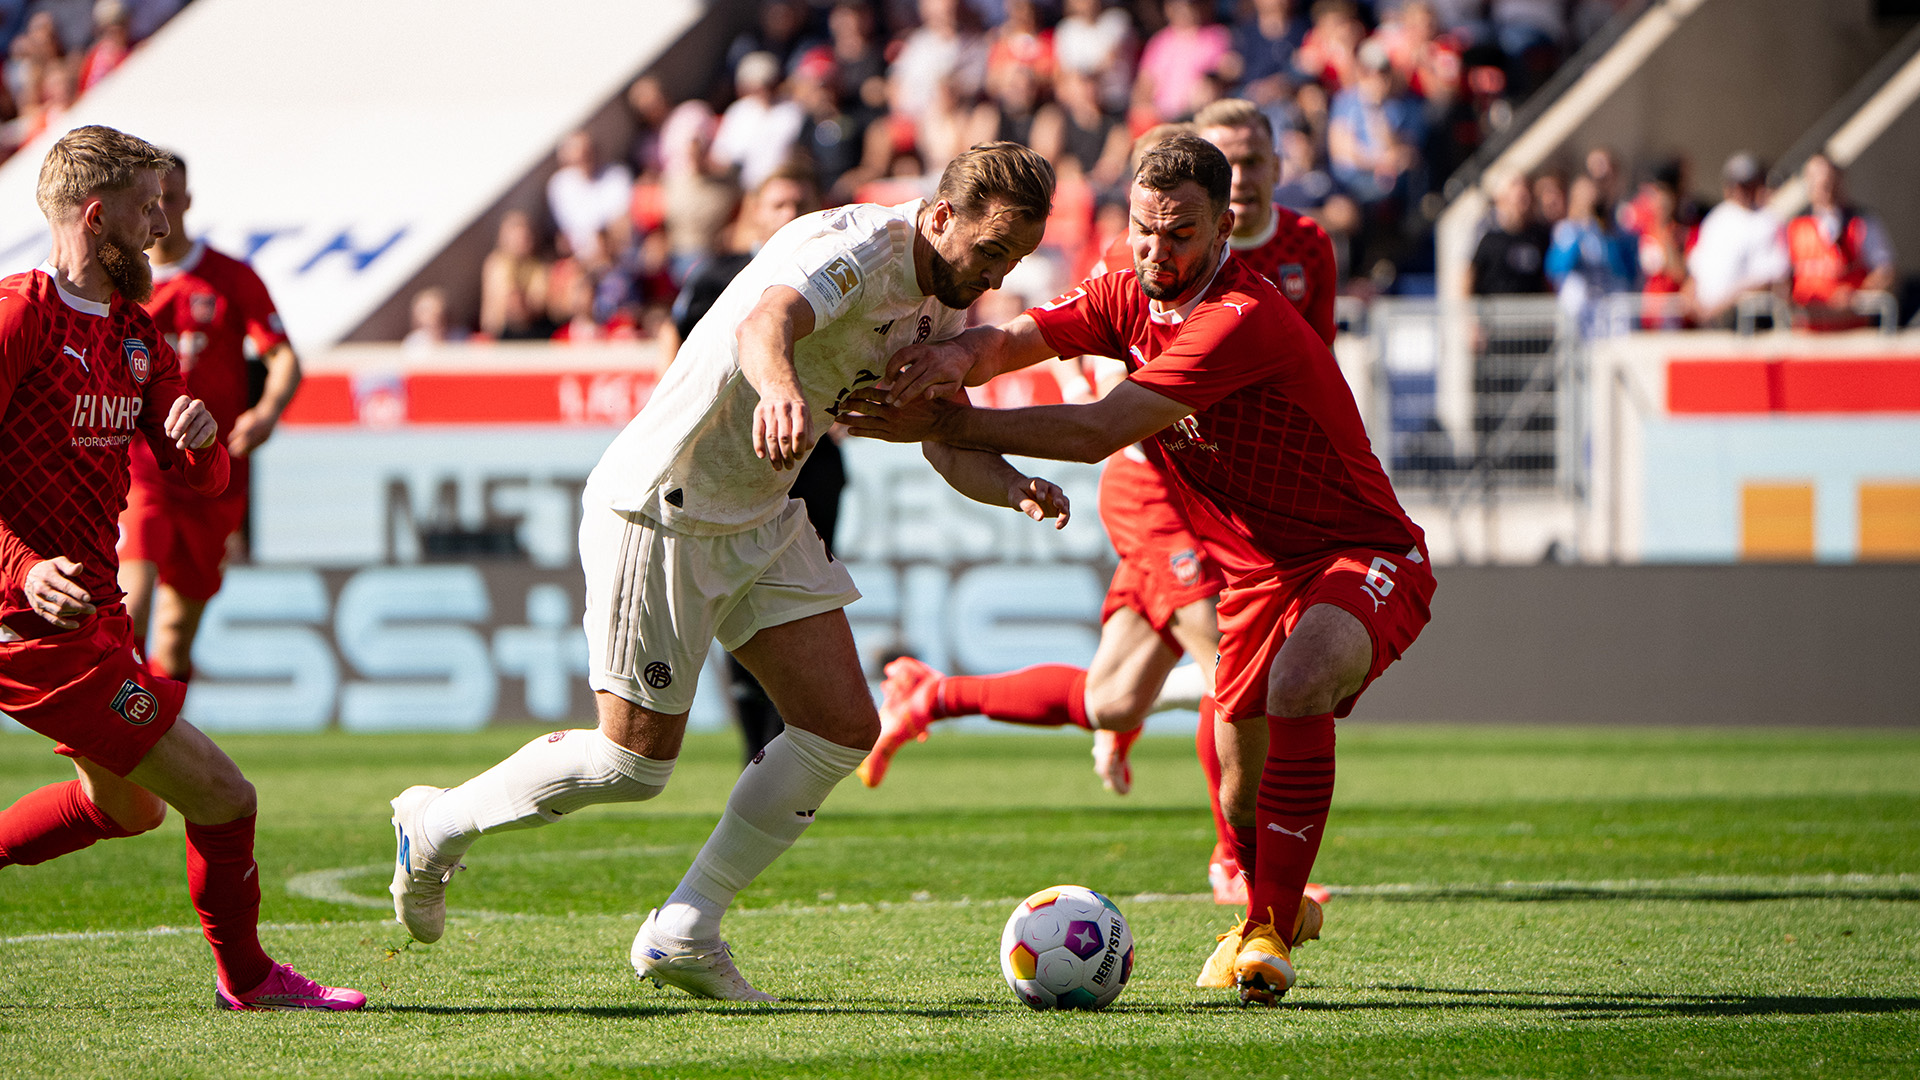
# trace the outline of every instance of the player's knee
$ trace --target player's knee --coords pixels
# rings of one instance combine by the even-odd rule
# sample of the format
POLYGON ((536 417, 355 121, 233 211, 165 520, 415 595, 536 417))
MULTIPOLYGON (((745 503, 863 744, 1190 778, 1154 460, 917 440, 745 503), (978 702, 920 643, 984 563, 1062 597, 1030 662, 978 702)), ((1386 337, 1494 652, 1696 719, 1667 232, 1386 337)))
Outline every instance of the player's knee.
POLYGON ((200 803, 201 813, 214 819, 204 823, 216 824, 237 820, 256 814, 258 807, 256 789, 235 768, 212 779, 204 791, 200 803))
POLYGON ((1103 730, 1121 732, 1134 730, 1140 727, 1151 710, 1155 696, 1129 689, 1121 692, 1089 693, 1087 703, 1088 718, 1093 727, 1103 730))
POLYGON ((1270 715, 1288 718, 1320 715, 1332 711, 1344 695, 1341 680, 1324 671, 1276 666, 1269 688, 1268 711, 1270 715))
POLYGON ((164 823, 167 810, 166 803, 157 796, 142 791, 139 795, 129 799, 107 811, 109 816, 132 836, 152 831, 164 823))

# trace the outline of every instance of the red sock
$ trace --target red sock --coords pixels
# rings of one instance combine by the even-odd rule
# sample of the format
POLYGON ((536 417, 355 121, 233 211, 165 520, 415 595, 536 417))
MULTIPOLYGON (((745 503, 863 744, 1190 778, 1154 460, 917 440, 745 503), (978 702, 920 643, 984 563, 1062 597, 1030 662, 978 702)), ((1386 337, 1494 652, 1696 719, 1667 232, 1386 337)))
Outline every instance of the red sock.
POLYGON ((1221 800, 1222 768, 1218 754, 1215 725, 1217 706, 1213 696, 1202 697, 1199 706, 1199 721, 1196 733, 1196 751, 1206 781, 1218 845, 1228 851, 1234 850, 1234 832, 1226 818, 1221 800))
POLYGON ((38 864, 90 846, 100 840, 130 836, 134 833, 121 827, 87 798, 79 779, 44 786, 25 795, 0 814, 0 866, 38 864))
POLYGON ((205 936, 213 950, 221 984, 231 992, 245 993, 260 985, 271 971, 272 963, 259 944, 257 929, 261 893, 253 850, 255 814, 220 825, 185 824, 189 896, 201 920, 205 936))
POLYGON ((1242 875, 1248 883, 1249 896, 1251 900, 1253 882, 1257 871, 1257 846, 1260 828, 1255 826, 1229 826, 1230 834, 1230 845, 1236 856, 1242 875))
POLYGON ((1086 670, 1066 665, 1039 665, 1006 674, 981 677, 950 676, 942 679, 934 697, 933 714, 937 718, 982 714, 997 721, 1039 726, 1060 726, 1068 724, 1090 729, 1085 710, 1086 670))
POLYGON ((1330 713, 1298 718, 1268 717, 1270 743, 1257 801, 1257 871, 1250 881, 1250 918, 1260 922, 1272 921, 1283 934, 1290 935, 1325 829, 1334 783, 1334 716, 1330 713))

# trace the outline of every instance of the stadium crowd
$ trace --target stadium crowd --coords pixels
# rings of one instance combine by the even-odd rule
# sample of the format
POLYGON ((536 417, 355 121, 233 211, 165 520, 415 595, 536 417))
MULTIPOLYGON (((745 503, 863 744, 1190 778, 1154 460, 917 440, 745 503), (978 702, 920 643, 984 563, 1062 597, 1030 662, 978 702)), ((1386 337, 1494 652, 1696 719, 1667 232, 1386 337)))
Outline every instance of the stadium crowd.
POLYGON ((0 161, 56 123, 82 95, 119 66, 142 43, 185 6, 187 0, 0 0, 0 50, 5 56, 5 77, 0 82, 0 161))
MULTIPOLYGON (((577 131, 558 146, 546 217, 510 212, 482 269, 478 334, 497 339, 650 337, 668 324, 678 288, 701 261, 736 247, 737 210, 760 182, 794 159, 806 163, 828 205, 852 201, 896 203, 928 193, 944 164, 966 146, 995 138, 1028 143, 1055 165, 1061 183, 1032 279, 1040 292, 1084 274, 1125 225, 1126 161, 1131 139, 1158 123, 1186 120, 1211 101, 1236 95, 1256 102, 1272 122, 1284 164, 1276 199, 1319 220, 1334 240, 1347 293, 1430 290, 1438 186, 1625 0, 1133 0, 765 0, 756 23, 733 39, 711 94, 676 101, 656 78, 642 77, 625 95, 636 135, 629 146, 606 146, 577 131)), ((416 318, 415 341, 462 337, 468 329, 444 326, 444 303, 430 297, 416 318)))

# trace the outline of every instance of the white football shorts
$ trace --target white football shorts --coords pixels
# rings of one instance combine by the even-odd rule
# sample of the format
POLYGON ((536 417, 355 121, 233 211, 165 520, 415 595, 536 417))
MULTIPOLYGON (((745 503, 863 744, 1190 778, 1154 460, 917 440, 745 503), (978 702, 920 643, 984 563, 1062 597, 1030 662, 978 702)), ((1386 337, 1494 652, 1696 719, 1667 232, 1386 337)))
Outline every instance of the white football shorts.
POLYGON ((844 566, 828 556, 800 501, 790 499, 780 514, 756 528, 721 536, 678 533, 639 513, 618 511, 589 501, 584 507, 579 539, 586 594, 584 622, 590 652, 590 686, 659 713, 688 712, 712 641, 731 652, 763 629, 846 607, 861 596, 844 566))

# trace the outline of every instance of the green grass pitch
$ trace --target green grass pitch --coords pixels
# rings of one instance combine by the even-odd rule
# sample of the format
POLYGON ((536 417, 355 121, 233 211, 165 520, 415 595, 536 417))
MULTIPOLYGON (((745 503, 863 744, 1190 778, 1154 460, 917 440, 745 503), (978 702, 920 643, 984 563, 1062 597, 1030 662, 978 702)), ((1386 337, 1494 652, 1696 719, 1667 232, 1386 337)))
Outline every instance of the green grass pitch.
MULTIPOLYGON (((882 790, 843 784, 802 842, 741 898, 726 926, 745 974, 784 1003, 749 1007, 700 1002, 635 980, 625 955, 641 916, 669 892, 717 817, 738 764, 731 736, 692 737, 668 793, 648 805, 593 808, 550 828, 482 840, 450 891, 456 916, 441 944, 407 947, 384 896, 392 850, 385 801, 410 782, 457 783, 536 734, 530 727, 456 736, 230 737, 222 740, 261 790, 260 858, 268 950, 312 975, 365 989, 371 1005, 357 1015, 227 1014, 211 1010, 212 965, 186 902, 179 819, 148 836, 107 843, 43 866, 0 870, 0 1076, 785 1077, 1784 1077, 1920 1076, 1920 733, 1393 727, 1352 724, 1342 730, 1338 795, 1316 878, 1337 887, 1323 938, 1298 951, 1302 982, 1276 1010, 1247 1010, 1191 981, 1229 915, 1201 896, 1211 829, 1189 741, 1148 737, 1135 749, 1136 792, 1120 799, 1099 790, 1082 737, 944 733, 903 751, 882 790), (1004 987, 994 954, 999 928, 1018 897, 1062 881, 1086 884, 1117 898, 1138 939, 1134 981, 1110 1010, 1095 1014, 1033 1014, 1004 987)), ((0 736, 0 802, 72 773, 37 736, 0 736)))

